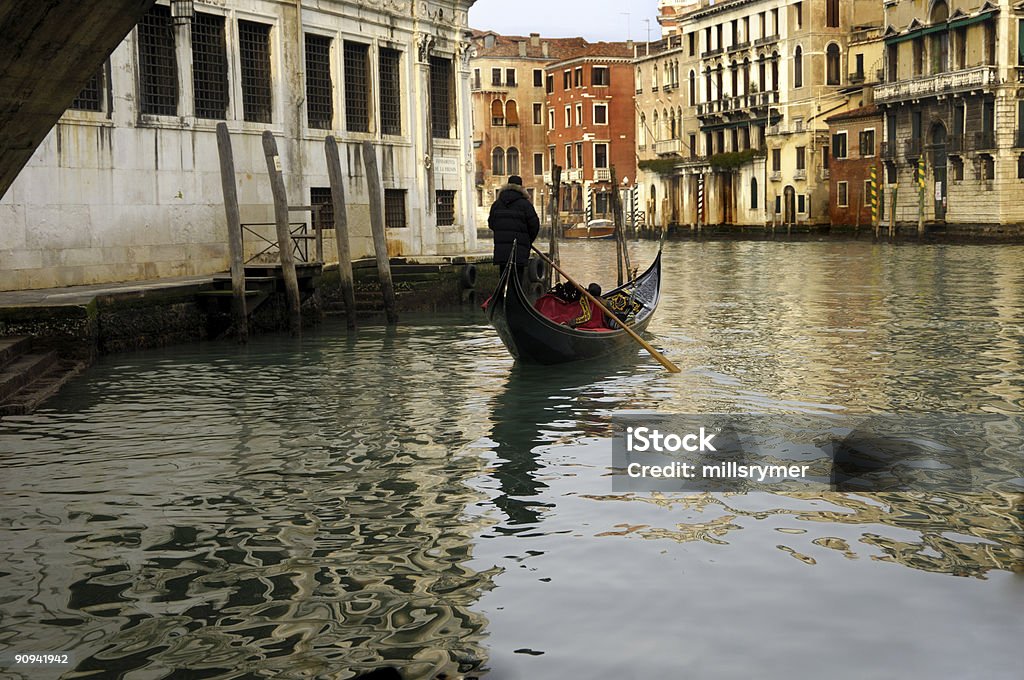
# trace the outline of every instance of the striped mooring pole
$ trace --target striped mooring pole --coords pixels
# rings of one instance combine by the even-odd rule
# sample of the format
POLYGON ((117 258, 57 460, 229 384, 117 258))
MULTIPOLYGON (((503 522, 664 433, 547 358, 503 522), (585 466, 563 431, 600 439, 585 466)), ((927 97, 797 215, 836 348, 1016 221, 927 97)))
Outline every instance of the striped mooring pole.
POLYGON ((871 214, 872 226, 875 232, 877 238, 879 225, 879 207, 878 192, 877 169, 873 164, 870 169, 870 194, 871 214))
POLYGON ((704 194, 705 186, 705 181, 703 173, 698 175, 697 188, 697 201, 696 224, 697 231, 700 232, 703 225, 703 220, 705 200, 704 194))
POLYGON ((916 181, 918 186, 919 196, 918 236, 923 236, 925 232, 924 221, 925 184, 925 161, 923 153, 918 162, 916 173, 916 181))

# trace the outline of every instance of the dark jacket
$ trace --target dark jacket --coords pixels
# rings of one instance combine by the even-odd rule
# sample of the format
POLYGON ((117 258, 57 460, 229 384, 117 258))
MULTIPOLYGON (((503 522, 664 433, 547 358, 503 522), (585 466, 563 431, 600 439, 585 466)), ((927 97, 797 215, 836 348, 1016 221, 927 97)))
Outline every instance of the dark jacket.
POLYGON ((539 233, 540 223, 536 210, 529 200, 528 193, 522 186, 514 184, 505 184, 500 190, 497 200, 492 204, 488 219, 488 226, 494 233, 494 261, 502 265, 512 258, 512 243, 516 242, 515 264, 525 265, 529 258, 531 245, 539 233))

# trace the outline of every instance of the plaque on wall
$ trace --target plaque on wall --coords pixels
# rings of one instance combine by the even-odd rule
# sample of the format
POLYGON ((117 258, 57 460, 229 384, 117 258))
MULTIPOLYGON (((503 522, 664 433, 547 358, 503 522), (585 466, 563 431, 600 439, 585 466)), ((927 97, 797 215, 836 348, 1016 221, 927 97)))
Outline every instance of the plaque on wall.
POLYGON ((433 160, 434 167, 436 174, 442 174, 457 175, 459 172, 459 164, 457 159, 448 157, 435 157, 433 160))

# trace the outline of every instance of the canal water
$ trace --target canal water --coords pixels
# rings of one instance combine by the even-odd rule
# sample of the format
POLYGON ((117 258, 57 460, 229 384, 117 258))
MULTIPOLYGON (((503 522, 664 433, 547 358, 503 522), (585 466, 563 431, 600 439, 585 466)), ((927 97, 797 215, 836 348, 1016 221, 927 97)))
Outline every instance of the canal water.
MULTIPOLYGON (((245 348, 216 342, 104 358, 35 415, 0 420, 0 677, 247 678, 347 678, 386 666, 401 668, 406 677, 569 678, 1019 678, 1024 627, 1024 554, 1021 495, 993 492, 624 494, 611 491, 611 416, 617 412, 809 415, 919 413, 1024 415, 1024 247, 898 246, 853 242, 689 242, 666 244, 663 301, 649 333, 683 371, 671 376, 643 353, 596 364, 532 370, 514 366, 480 311, 406 318, 396 330, 368 326, 351 336, 334 320, 296 340, 284 336, 258 337, 245 348), (66 666, 18 666, 13 654, 67 652, 66 666)), ((614 244, 593 242, 563 246, 563 260, 582 278, 613 285, 614 244)), ((649 263, 657 246, 648 242, 631 245, 633 263, 649 263)))

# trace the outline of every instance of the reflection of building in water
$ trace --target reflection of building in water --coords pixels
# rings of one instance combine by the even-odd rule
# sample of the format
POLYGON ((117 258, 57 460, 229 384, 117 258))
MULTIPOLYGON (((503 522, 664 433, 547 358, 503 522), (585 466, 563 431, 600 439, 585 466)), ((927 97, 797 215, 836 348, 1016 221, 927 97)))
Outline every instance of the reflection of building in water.
MULTIPOLYGON (((1024 523, 1020 510, 1020 494, 947 494, 940 498, 926 498, 924 493, 873 493, 869 503, 854 495, 797 493, 786 495, 794 499, 835 506, 837 510, 749 509, 730 505, 730 494, 698 494, 682 496, 585 496, 593 500, 608 502, 647 502, 672 510, 720 513, 718 517, 703 522, 677 523, 673 512, 671 528, 644 527, 632 532, 651 540, 667 539, 679 542, 702 541, 726 546, 728 534, 745 528, 732 520, 738 517, 790 516, 803 521, 828 525, 871 526, 873 531, 862 534, 859 543, 875 549, 874 559, 929 572, 983 578, 992 570, 1024 572, 1024 523), (907 531, 918 532, 919 540, 904 540, 907 531), (895 529, 900 538, 884 536, 885 528, 895 529), (955 534, 983 540, 956 540, 955 534)), ((835 537, 823 536, 812 540, 814 544, 841 552, 848 558, 855 559, 867 551, 835 537)), ((813 565, 814 560, 785 546, 778 547, 813 565)))

